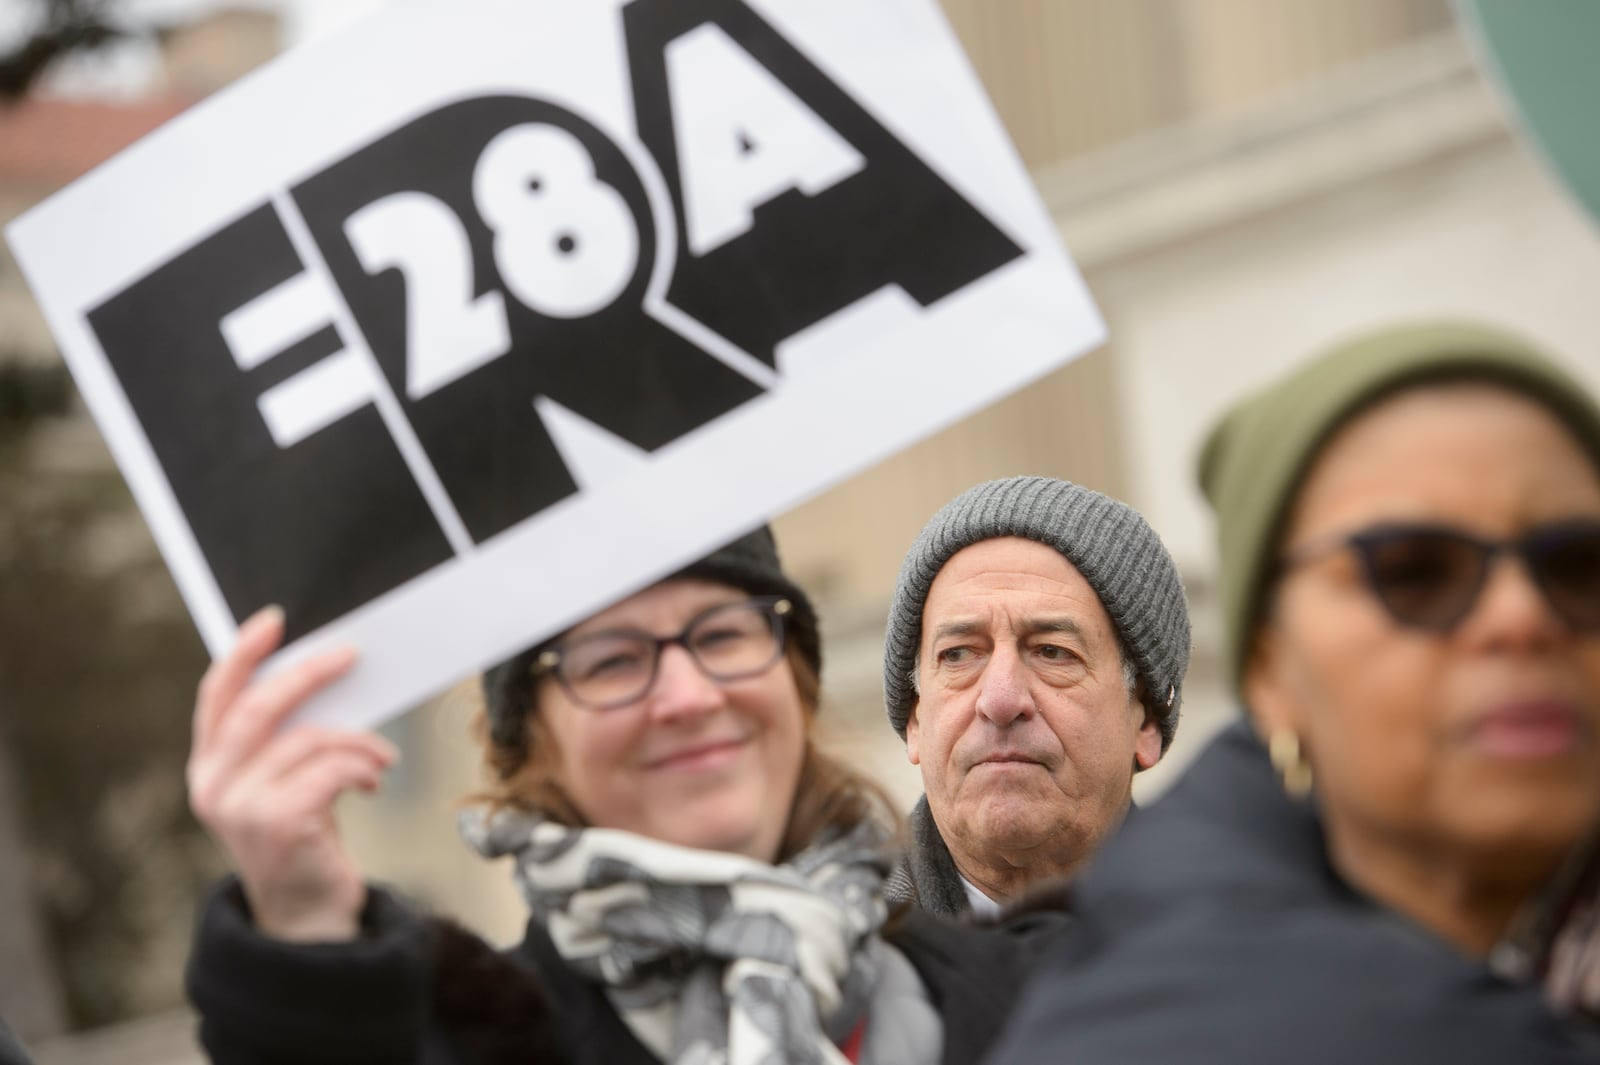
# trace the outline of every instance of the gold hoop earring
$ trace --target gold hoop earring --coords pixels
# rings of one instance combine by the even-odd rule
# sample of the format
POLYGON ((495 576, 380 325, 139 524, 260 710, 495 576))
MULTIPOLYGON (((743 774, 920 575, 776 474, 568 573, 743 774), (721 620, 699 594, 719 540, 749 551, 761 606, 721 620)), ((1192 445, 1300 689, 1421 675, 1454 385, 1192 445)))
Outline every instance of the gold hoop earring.
POLYGON ((1269 760, 1279 776, 1285 791, 1292 798, 1298 800, 1306 798, 1312 789, 1313 779, 1312 769, 1304 754, 1299 738, 1292 730, 1276 731, 1268 740, 1269 760))

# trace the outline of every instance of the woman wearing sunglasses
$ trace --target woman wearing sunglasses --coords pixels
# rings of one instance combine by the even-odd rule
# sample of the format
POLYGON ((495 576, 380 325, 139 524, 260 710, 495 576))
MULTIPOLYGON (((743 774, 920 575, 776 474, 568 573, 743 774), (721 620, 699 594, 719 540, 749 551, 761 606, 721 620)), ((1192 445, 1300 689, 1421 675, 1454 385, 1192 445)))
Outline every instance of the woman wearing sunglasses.
POLYGON ((875 787, 820 752, 811 741, 821 664, 815 616, 807 598, 781 571, 770 534, 761 529, 488 672, 483 679, 490 790, 484 807, 463 818, 464 836, 485 857, 507 857, 532 914, 523 943, 500 955, 457 927, 416 914, 383 889, 367 884, 341 844, 330 804, 344 790, 372 790, 395 754, 381 738, 309 728, 275 731, 299 703, 350 667, 349 655, 330 654, 262 683, 249 676, 280 638, 280 620, 265 614, 244 626, 237 648, 214 665, 200 689, 189 773, 193 809, 228 852, 238 873, 204 910, 188 978, 205 1046, 217 1063, 501 1062, 856 1063, 973 1062, 991 1041, 1020 984, 1026 945, 1001 933, 942 925, 915 912, 887 917, 881 890, 887 868, 888 810, 875 787))
POLYGON ((1222 600, 1232 680, 1249 719, 1225 731, 1162 802, 1131 824, 1076 888, 1081 934, 1041 971, 994 1060, 1005 1063, 1407 1063, 1547 1063, 1598 1060, 1582 984, 1593 981, 1593 838, 1600 825, 1600 410, 1566 374, 1517 339, 1465 325, 1392 329, 1340 348, 1237 406, 1211 435, 1201 459, 1201 481, 1217 515, 1222 600))

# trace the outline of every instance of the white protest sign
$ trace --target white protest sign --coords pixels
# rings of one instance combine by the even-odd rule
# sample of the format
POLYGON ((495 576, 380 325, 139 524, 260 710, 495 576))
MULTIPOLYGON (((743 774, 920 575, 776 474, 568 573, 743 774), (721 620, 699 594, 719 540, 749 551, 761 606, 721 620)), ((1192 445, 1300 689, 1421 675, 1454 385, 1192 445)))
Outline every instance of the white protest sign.
POLYGON ((344 34, 288 55, 188 113, 15 222, 8 236, 213 654, 229 647, 242 619, 269 602, 286 607, 290 641, 272 669, 336 642, 358 646, 362 664, 306 710, 314 718, 366 726, 570 623, 1100 343, 1104 327, 934 0, 444 0, 398 4, 344 34))

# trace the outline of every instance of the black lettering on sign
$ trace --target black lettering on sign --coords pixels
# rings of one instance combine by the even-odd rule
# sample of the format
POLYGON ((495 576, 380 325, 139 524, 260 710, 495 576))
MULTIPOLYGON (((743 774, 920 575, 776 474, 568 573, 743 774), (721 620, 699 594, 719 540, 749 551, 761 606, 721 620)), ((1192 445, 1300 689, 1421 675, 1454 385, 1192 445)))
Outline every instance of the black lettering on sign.
POLYGON ((371 383, 331 325, 332 294, 320 292, 296 253, 273 208, 263 206, 203 240, 89 313, 88 320, 139 421, 236 621, 273 601, 285 607, 289 640, 315 629, 453 556, 450 548, 371 400, 371 383))
POLYGON ((479 542, 519 523, 577 489, 532 402, 546 396, 646 450, 655 450, 762 393, 762 388, 646 314, 642 302, 657 249, 656 229, 643 185, 625 155, 592 124, 560 106, 526 97, 487 97, 453 104, 407 124, 296 187, 292 194, 382 368, 471 535, 479 542))
POLYGON ((889 284, 897 284, 922 306, 930 305, 1020 256, 1022 250, 741 0, 635 0, 623 10, 639 135, 659 163, 672 193, 682 245, 667 301, 772 366, 776 343, 889 284))

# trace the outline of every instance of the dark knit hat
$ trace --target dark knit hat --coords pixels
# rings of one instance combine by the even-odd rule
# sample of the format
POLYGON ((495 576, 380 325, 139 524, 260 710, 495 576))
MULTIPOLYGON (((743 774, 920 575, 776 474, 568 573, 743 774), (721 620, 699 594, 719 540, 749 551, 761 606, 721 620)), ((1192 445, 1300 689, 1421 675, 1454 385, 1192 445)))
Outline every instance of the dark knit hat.
POLYGON ((1190 650, 1190 625, 1184 594, 1176 566, 1158 536, 1141 515, 1120 501, 1063 480, 1034 476, 991 481, 971 488, 936 512, 913 543, 901 567, 889 613, 884 660, 885 701, 890 724, 902 738, 917 697, 911 677, 920 643, 923 608, 933 581, 946 562, 961 549, 984 540, 1014 536, 1033 540, 1054 548, 1075 567, 1097 594, 1144 685, 1147 706, 1157 717, 1166 750, 1176 730, 1190 650))
POLYGON ((1464 323, 1425 323, 1380 330, 1339 345, 1270 387, 1237 403, 1212 430, 1202 449, 1199 464, 1200 484, 1216 515, 1219 561, 1218 588, 1224 619, 1226 665, 1235 690, 1239 689, 1251 638, 1260 613, 1283 522, 1311 464, 1333 433, 1359 412, 1400 389, 1417 384, 1455 380, 1483 380, 1502 384, 1547 405, 1600 461, 1600 410, 1577 382, 1526 341, 1492 328, 1464 323))
MULTIPOLYGON (((726 584, 756 596, 777 595, 789 599, 795 610, 787 617, 787 639, 797 648, 820 678, 821 651, 816 612, 807 595, 784 574, 770 528, 762 526, 663 579, 698 578, 726 584)), ((556 641, 555 637, 493 666, 482 675, 482 686, 487 708, 491 740, 502 747, 519 748, 526 744, 526 718, 533 708, 534 675, 531 668, 539 655, 556 641)))

